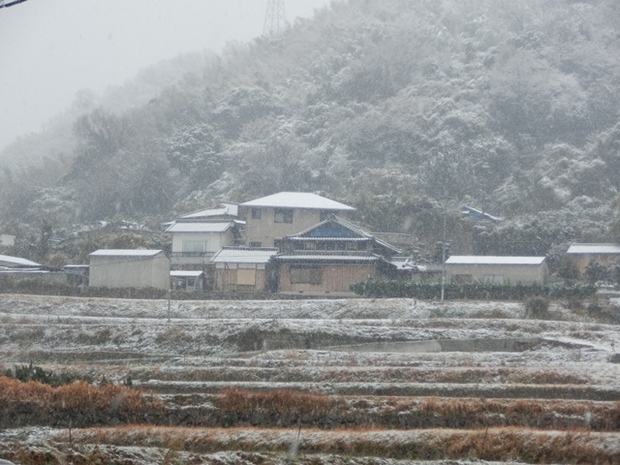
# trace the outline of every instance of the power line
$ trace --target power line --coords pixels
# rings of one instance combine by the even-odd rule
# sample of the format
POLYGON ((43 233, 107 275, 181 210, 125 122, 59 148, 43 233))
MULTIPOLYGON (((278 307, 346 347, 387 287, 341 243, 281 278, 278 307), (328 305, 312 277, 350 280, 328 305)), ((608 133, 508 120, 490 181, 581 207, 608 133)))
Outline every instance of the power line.
POLYGON ((14 0, 10 1, 0 0, 0 8, 7 8, 26 1, 28 0, 14 0))

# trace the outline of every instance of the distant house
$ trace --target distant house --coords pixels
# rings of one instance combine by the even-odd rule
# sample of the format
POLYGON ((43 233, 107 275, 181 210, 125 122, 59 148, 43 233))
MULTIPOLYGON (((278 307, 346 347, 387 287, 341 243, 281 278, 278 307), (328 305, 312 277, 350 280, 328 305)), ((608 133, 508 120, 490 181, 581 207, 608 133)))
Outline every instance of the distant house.
POLYGON ((445 261, 447 283, 476 283, 513 285, 518 284, 543 284, 547 283, 548 272, 544 257, 498 256, 451 256, 445 261))
POLYGON ((284 237, 282 241, 282 253, 275 256, 272 260, 277 267, 278 283, 278 293, 329 294, 351 294, 350 286, 355 283, 382 276, 394 275, 397 270, 397 265, 391 262, 392 258, 401 253, 399 249, 363 230, 343 219, 332 215, 330 218, 299 233, 284 237))
POLYGON ((491 215, 488 213, 478 209, 468 206, 464 205, 459 208, 461 213, 464 217, 472 219, 477 222, 480 221, 488 221, 497 224, 501 222, 501 218, 496 216, 491 215))
POLYGON ((281 242, 284 237, 306 229, 324 220, 334 213, 345 218, 357 209, 313 193, 297 192, 281 192, 240 204, 239 216, 245 219, 245 245, 251 247, 279 247, 281 242))
POLYGON ((165 232, 172 234, 171 265, 206 265, 218 250, 226 246, 231 246, 237 243, 241 233, 239 229, 240 225, 236 220, 204 222, 178 220, 173 223, 165 232))
POLYGON ((204 290, 205 273, 201 270, 173 270, 170 272, 171 284, 171 290, 181 290, 189 292, 199 292, 204 290))
POLYGON ((215 253, 223 247, 241 244, 243 222, 238 220, 238 205, 230 203, 224 203, 221 207, 201 210, 180 216, 174 221, 167 223, 164 231, 172 235, 172 247, 170 259, 173 266, 195 265, 202 266, 207 265, 215 253))
POLYGON ((604 266, 608 266, 620 262, 620 244, 606 243, 577 243, 571 245, 566 253, 568 258, 575 264, 581 273, 585 272, 587 265, 591 262, 596 262, 604 266))
POLYGON ((0 255, 0 276, 8 277, 15 280, 34 280, 57 283, 64 283, 66 278, 64 273, 54 271, 38 263, 23 258, 4 255, 0 255))
POLYGON ((40 270, 43 266, 40 264, 23 258, 5 255, 0 255, 0 269, 10 269, 14 270, 21 269, 23 270, 28 269, 33 269, 40 270))
POLYGON ((167 256, 160 250, 126 249, 100 249, 90 254, 89 281, 89 287, 128 288, 145 288, 149 287, 168 290, 170 286, 170 262, 167 256))
POLYGON ((212 262, 215 266, 214 279, 214 288, 218 291, 249 292, 263 292, 272 290, 270 279, 270 268, 269 263, 272 257, 279 251, 275 248, 224 247, 213 257, 212 262))

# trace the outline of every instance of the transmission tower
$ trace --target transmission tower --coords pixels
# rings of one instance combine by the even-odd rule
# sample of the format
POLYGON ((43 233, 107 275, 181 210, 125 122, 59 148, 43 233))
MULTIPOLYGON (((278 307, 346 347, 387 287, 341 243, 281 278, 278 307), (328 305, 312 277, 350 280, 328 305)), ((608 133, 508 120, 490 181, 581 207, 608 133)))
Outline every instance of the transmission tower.
POLYGON ((263 36, 276 36, 283 32, 286 27, 286 18, 285 13, 284 0, 268 0, 267 9, 264 25, 263 36))

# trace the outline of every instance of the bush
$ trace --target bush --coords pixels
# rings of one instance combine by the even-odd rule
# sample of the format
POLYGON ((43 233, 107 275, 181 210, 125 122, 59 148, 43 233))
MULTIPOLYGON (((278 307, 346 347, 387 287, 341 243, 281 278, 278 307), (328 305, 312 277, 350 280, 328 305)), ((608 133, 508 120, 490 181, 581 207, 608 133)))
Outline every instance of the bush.
POLYGON ((546 298, 539 296, 533 296, 526 299, 525 303, 526 315, 527 317, 536 318, 546 318, 548 315, 549 302, 546 298))
POLYGON ((24 382, 34 381, 40 383, 49 385, 55 387, 72 383, 79 380, 81 381, 92 382, 91 377, 80 376, 65 372, 56 373, 49 371, 45 371, 41 366, 35 366, 31 363, 28 365, 16 366, 14 370, 8 369, 4 372, 6 377, 15 379, 24 382))
MULTIPOLYGON (((494 284, 446 284, 444 290, 446 299, 499 300, 524 300, 531 296, 543 296, 551 298, 583 298, 593 295, 596 291, 596 287, 592 285, 558 286, 546 286, 535 284, 499 285, 494 284)), ((369 297, 414 298, 425 300, 439 299, 441 292, 441 283, 419 283, 401 280, 369 280, 364 282, 357 283, 351 286, 351 290, 357 294, 369 297)))

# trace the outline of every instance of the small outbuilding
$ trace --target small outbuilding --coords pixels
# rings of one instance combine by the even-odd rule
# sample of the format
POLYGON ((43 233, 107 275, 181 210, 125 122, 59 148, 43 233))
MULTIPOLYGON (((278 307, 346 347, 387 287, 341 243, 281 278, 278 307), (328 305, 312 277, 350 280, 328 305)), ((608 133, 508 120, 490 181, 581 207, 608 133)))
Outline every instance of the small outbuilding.
POLYGON ((545 257, 505 256, 450 256, 445 263, 447 283, 476 283, 513 285, 520 284, 543 284, 547 283, 548 273, 545 257))
POLYGON ((568 258, 575 264, 581 273, 584 273, 589 263, 595 262, 603 266, 608 266, 620 262, 620 244, 608 243, 576 243, 571 245, 566 253, 568 258))
POLYGON ((89 287, 126 288, 154 288, 168 290, 170 285, 170 262, 167 256, 160 250, 136 249, 100 249, 90 254, 89 281, 89 287))
POLYGON ((271 258, 278 252, 278 248, 223 247, 213 258, 212 262, 215 266, 214 288, 218 291, 247 292, 263 292, 271 290, 270 275, 271 269, 269 265, 271 258))
POLYGON ((202 270, 174 270, 170 272, 171 282, 171 289, 190 292, 200 292, 204 290, 205 274, 202 270))

